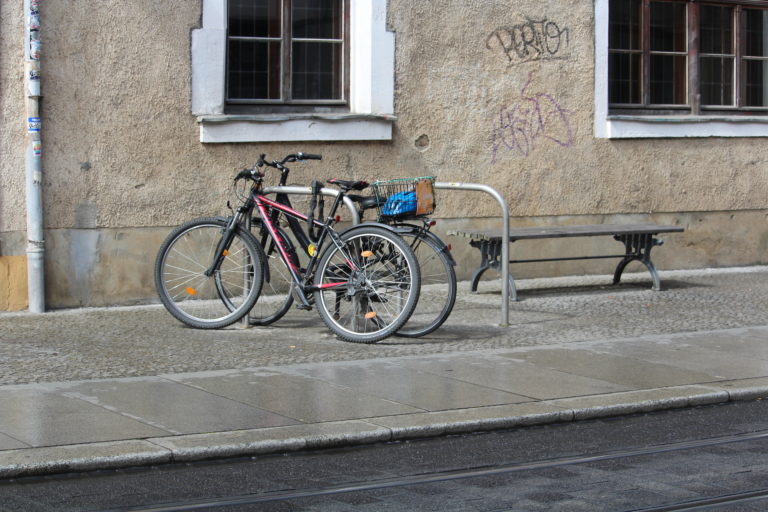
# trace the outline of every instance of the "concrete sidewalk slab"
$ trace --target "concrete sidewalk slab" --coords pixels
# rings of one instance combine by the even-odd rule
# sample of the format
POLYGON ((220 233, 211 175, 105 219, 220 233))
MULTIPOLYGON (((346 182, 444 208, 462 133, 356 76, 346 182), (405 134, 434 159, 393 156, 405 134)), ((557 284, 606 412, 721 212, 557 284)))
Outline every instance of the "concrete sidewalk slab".
POLYGON ((416 341, 391 338, 384 344, 360 347, 316 334, 316 325, 300 314, 286 320, 285 327, 204 333, 179 327, 151 308, 120 308, 39 315, 32 334, 16 332, 13 320, 22 319, 27 326, 31 315, 0 315, 0 374, 15 383, 0 386, 0 478, 321 448, 575 420, 768 396, 768 330, 764 314, 768 309, 768 269, 741 272, 678 274, 692 285, 672 285, 672 292, 655 293, 632 286, 535 293, 535 288, 517 308, 515 315, 535 320, 508 328, 477 326, 499 295, 460 292, 456 317, 435 335, 416 341), (114 377, 35 382, 36 375, 22 376, 24 360, 14 359, 13 347, 50 356, 38 362, 35 371, 59 377, 61 357, 71 362, 73 374, 81 375, 80 366, 90 359, 94 374, 114 377), (160 371, 152 375, 129 376, 140 369, 130 364, 152 354, 160 364, 151 368, 168 369, 164 357, 180 362, 191 338, 196 352, 188 356, 198 371, 160 371), (273 363, 218 369, 220 362, 265 349, 273 363), (115 350, 110 365, 98 366, 100 352, 115 350), (134 341, 141 349, 122 358, 123 343, 134 341), (210 350, 211 363, 201 366, 199 351, 210 350), (701 316, 702 302, 714 309, 701 316), (216 351, 226 353, 217 361, 216 351))
POLYGON ((255 408, 271 411, 304 423, 316 423, 361 418, 385 414, 404 414, 418 410, 408 405, 392 401, 384 397, 362 393, 352 388, 334 385, 320 380, 307 378, 300 375, 286 373, 284 368, 276 369, 263 369, 241 370, 235 373, 200 376, 193 374, 168 377, 181 383, 241 402, 255 408))
POLYGON ((432 372, 438 375, 472 383, 490 389, 497 389, 509 392, 515 391, 520 394, 527 396, 529 400, 537 399, 542 400, 565 396, 600 394, 626 390, 630 388, 602 380, 526 363, 522 361, 515 361, 511 353, 497 353, 489 352, 473 354, 470 358, 464 353, 435 357, 407 360, 402 363, 406 366, 432 372))

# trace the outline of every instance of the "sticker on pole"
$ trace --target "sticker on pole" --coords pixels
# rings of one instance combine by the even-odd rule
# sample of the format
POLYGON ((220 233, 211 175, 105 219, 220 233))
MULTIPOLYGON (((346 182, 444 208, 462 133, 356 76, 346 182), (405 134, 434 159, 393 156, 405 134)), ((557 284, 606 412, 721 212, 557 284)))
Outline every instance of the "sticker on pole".
POLYGON ((41 118, 37 117, 29 117, 28 120, 28 132, 31 133, 40 132, 41 130, 41 118))

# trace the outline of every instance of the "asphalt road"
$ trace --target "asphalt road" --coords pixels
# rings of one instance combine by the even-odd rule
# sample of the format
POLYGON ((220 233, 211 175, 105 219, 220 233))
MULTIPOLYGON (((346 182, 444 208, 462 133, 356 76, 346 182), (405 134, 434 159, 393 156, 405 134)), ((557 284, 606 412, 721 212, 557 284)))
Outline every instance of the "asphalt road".
POLYGON ((556 510, 578 511, 685 510, 760 511, 768 509, 768 402, 756 401, 471 435, 263 457, 0 481, 0 511, 209 510, 244 511, 489 511, 506 510, 523 511, 556 510))

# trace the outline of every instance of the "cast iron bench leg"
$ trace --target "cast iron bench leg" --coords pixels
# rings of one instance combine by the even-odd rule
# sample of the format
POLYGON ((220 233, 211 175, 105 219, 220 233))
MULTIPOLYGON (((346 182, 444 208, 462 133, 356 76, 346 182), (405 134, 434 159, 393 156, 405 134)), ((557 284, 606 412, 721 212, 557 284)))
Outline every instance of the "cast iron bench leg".
POLYGON ((624 270, 629 263, 633 261, 639 261, 644 264, 651 275, 653 282, 653 290, 660 291, 661 287, 660 278, 655 266, 651 260, 650 253, 653 246, 662 245, 663 241, 653 238, 653 234, 635 234, 631 235, 617 235, 613 237, 617 240, 624 243, 626 251, 625 255, 619 263, 615 271, 613 283, 618 285, 624 270))
POLYGON ((481 256, 480 266, 474 271, 471 280, 471 292, 477 292, 478 283, 483 273, 493 265, 489 254, 489 242, 485 240, 473 240, 469 242, 471 246, 479 249, 481 256))
MULTIPOLYGON (((474 240, 469 242, 471 246, 479 249, 481 254, 481 260, 480 265, 473 273, 471 280, 471 291, 476 293, 481 276, 487 269, 492 268, 501 273, 501 240, 474 240)), ((508 273, 509 300, 514 301, 518 301, 516 287, 512 274, 508 273)))

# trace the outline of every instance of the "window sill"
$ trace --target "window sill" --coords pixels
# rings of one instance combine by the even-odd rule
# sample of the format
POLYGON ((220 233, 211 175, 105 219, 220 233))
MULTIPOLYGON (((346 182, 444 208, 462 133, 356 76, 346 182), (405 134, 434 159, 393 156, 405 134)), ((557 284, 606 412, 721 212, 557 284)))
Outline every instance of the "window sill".
POLYGON ((673 138, 696 137, 768 137, 768 116, 646 116, 610 115, 605 118, 602 129, 598 131, 598 137, 611 139, 634 138, 673 138))
POLYGON ((204 143, 303 141, 353 141, 392 140, 392 124, 396 119, 395 115, 381 114, 315 114, 274 114, 252 115, 207 115, 197 117, 200 128, 200 140, 204 143))

